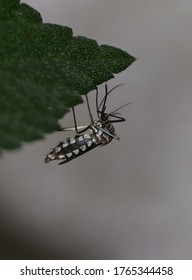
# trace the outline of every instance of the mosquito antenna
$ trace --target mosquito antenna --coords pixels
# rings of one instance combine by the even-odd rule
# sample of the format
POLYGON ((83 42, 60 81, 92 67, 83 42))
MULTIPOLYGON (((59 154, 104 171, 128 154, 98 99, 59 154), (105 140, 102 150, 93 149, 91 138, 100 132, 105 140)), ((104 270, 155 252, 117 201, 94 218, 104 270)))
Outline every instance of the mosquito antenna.
POLYGON ((123 85, 123 83, 119 84, 113 87, 108 93, 108 95, 117 88, 123 85))
POLYGON ((123 85, 123 83, 118 85, 117 85, 113 87, 113 88, 108 91, 107 90, 107 84, 105 84, 105 90, 106 94, 105 92, 105 97, 102 99, 98 108, 99 110, 102 105, 104 101, 105 104, 106 102, 107 96, 113 91, 117 88, 123 85))
POLYGON ((127 103, 121 106, 110 113, 109 114, 109 115, 113 114, 124 107, 125 107, 133 103, 134 102, 130 102, 128 103, 127 103))

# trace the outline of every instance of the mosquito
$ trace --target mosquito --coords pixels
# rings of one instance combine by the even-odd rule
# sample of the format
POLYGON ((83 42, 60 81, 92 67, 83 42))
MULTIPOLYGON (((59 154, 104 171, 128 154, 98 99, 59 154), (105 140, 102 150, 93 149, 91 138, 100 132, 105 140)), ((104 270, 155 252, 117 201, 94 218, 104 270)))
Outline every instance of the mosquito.
POLYGON ((120 86, 121 84, 114 87, 108 91, 107 84, 105 84, 105 95, 99 105, 98 94, 98 89, 96 86, 96 111, 98 119, 94 120, 92 115, 87 93, 85 96, 89 115, 90 119, 90 125, 85 125, 77 126, 77 122, 74 107, 72 107, 72 110, 74 122, 74 126, 72 127, 61 128, 60 131, 75 131, 76 135, 61 142, 47 155, 45 159, 45 163, 49 162, 53 160, 62 160, 58 165, 64 164, 78 157, 95 148, 99 146, 103 146, 110 143, 113 139, 117 140, 121 139, 115 134, 115 129, 113 123, 122 122, 126 121, 125 120, 117 111, 122 108, 132 103, 131 102, 127 103, 115 110, 110 113, 106 113, 106 107, 107 99, 110 93, 120 86))

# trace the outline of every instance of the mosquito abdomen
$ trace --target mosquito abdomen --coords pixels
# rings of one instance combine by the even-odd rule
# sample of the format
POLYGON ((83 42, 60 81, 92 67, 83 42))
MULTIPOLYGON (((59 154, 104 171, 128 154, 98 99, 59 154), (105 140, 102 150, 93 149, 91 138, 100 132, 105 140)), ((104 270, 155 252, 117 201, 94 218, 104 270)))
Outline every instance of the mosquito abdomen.
POLYGON ((48 162, 54 160, 61 160, 63 161, 58 164, 63 164, 83 154, 100 145, 93 136, 87 133, 83 134, 74 136, 76 137, 67 138, 65 141, 61 142, 48 154, 47 155, 44 162, 48 162))

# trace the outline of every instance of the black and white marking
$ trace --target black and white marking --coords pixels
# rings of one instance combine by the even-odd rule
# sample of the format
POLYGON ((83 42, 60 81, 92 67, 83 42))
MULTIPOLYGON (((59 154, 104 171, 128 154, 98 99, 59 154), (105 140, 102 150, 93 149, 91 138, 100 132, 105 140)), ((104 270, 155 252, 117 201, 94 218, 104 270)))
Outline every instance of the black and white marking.
POLYGON ((89 151, 98 146, 102 146, 108 144, 114 139, 119 140, 119 137, 115 133, 114 127, 112 123, 125 121, 126 120, 115 113, 121 108, 131 103, 127 103, 116 110, 108 114, 105 112, 106 108, 106 103, 108 95, 116 88, 120 85, 113 88, 109 91, 107 89, 107 85, 105 85, 105 95, 100 104, 98 104, 98 91, 96 87, 96 108, 98 120, 94 121, 91 112, 87 95, 86 96, 87 105, 91 121, 91 124, 86 126, 81 126, 77 127, 77 125, 74 108, 72 108, 75 126, 74 127, 64 128, 61 130, 66 131, 76 131, 76 135, 61 142, 46 156, 45 161, 46 163, 53 160, 62 160, 59 164, 63 164, 72 160, 89 151))

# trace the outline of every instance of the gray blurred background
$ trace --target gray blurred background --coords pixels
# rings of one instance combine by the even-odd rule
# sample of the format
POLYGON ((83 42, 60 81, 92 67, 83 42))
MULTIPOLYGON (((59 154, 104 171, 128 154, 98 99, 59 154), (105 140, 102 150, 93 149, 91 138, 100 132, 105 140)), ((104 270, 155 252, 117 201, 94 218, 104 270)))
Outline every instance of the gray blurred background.
MULTIPOLYGON (((1 251, 1 258, 64 259, 192 259, 192 34, 192 2, 188 0, 88 0, 28 0, 24 1, 41 12, 44 21, 72 27, 75 35, 80 35, 95 39, 100 44, 106 44, 118 47, 138 58, 130 67, 108 83, 109 87, 123 83, 110 97, 108 104, 108 112, 130 101, 134 103, 121 111, 127 122, 116 124, 116 133, 121 137, 120 141, 114 141, 108 146, 96 149, 65 165, 58 166, 57 162, 43 163, 45 155, 60 141, 65 139, 70 134, 61 132, 47 135, 45 140, 37 141, 31 144, 25 144, 21 150, 4 154, 0 161, 0 207, 1 229, 0 233, 1 251)), ((77 106, 78 123, 85 124, 90 121, 84 104, 77 106)), ((64 126, 73 125, 71 112, 59 122, 64 126)), ((94 94, 90 93, 92 109, 94 107, 94 94)), ((100 85, 99 90, 103 93, 104 87, 100 85)))

